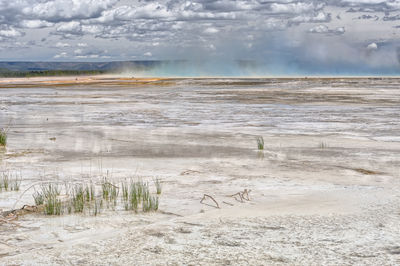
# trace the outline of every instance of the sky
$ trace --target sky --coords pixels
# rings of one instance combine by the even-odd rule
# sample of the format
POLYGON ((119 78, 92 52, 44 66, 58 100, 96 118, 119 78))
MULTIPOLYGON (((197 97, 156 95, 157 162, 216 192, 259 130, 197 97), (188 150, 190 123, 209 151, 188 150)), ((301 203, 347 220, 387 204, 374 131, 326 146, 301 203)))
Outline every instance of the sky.
POLYGON ((0 61, 96 61, 139 60, 188 60, 202 63, 209 67, 229 69, 228 64, 237 60, 248 60, 240 65, 250 71, 277 74, 384 74, 397 75, 400 71, 400 0, 328 0, 316 1, 302 0, 298 1, 284 0, 205 0, 201 1, 169 0, 150 1, 146 0, 0 0, 0 61))

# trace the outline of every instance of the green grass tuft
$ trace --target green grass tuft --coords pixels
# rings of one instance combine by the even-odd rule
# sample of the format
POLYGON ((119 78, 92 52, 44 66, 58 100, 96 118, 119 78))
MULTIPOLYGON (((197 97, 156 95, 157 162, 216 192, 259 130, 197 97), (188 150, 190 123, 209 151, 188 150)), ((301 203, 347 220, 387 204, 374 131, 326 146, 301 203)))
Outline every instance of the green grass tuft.
POLYGON ((72 205, 76 213, 82 213, 84 209, 85 203, 85 191, 86 191, 83 186, 83 185, 79 184, 81 185, 76 185, 73 190, 72 197, 72 205))
POLYGON ((33 195, 33 196, 35 203, 36 206, 39 206, 44 204, 44 197, 42 193, 40 192, 35 192, 33 195))
POLYGON ((7 133, 5 129, 0 129, 0 146, 6 146, 7 142, 7 133))
POLYGON ((257 137, 257 144, 258 150, 264 150, 264 141, 263 137, 257 137))
MULTIPOLYGON (((61 215, 62 213, 62 203, 60 199, 58 198, 60 194, 60 190, 57 184, 54 184, 50 183, 47 185, 43 185, 41 186, 42 190, 44 209, 44 213, 47 215, 61 215)), ((35 200, 36 202, 36 197, 35 200)))
POLYGON ((2 172, 0 179, 0 192, 4 190, 5 191, 19 191, 21 182, 21 177, 19 177, 15 174, 12 173, 8 171, 6 172, 2 172))
POLYGON ((328 147, 327 143, 326 143, 322 141, 322 142, 319 143, 319 148, 322 149, 328 148, 328 147))
MULTIPOLYGON (((141 181, 135 181, 131 180, 129 186, 126 181, 122 183, 122 199, 124 206, 125 210, 131 210, 137 212, 141 203, 141 209, 145 212, 158 210, 158 204, 159 200, 157 196, 151 196, 148 183, 141 181)), ((161 193, 161 189, 158 189, 159 193, 161 193)))
POLYGON ((133 211, 137 213, 139 209, 144 212, 157 211, 159 204, 159 194, 161 194, 161 181, 158 179, 154 181, 157 189, 157 195, 150 193, 149 183, 141 181, 123 181, 120 187, 104 178, 101 183, 101 187, 102 191, 96 196, 95 185, 91 182, 88 184, 65 185, 65 196, 63 188, 63 195, 60 197, 61 190, 57 184, 50 183, 42 186, 40 191, 36 191, 33 195, 36 206, 43 206, 45 215, 61 215, 65 213, 71 214, 74 213, 82 213, 97 216, 105 208, 116 209, 117 205, 122 203, 125 210, 133 211), (118 197, 121 188, 121 198, 118 197))
POLYGON ((162 183, 160 179, 158 178, 157 177, 154 181, 155 187, 156 187, 156 191, 157 195, 160 195, 162 191, 162 183))

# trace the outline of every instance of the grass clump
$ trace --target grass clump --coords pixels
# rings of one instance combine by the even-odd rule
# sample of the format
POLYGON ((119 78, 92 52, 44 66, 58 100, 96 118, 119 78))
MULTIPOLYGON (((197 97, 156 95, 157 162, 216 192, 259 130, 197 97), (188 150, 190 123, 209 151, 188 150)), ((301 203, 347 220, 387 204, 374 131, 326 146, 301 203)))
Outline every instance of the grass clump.
MULTIPOLYGON (((59 200, 60 190, 57 184, 51 184, 50 182, 50 184, 42 186, 42 190, 44 209, 44 213, 47 215, 61 215, 62 213, 62 203, 60 199, 59 200)), ((38 199, 39 201, 40 199, 40 195, 38 199)), ((36 197, 35 200, 36 202, 36 197)))
POLYGON ((44 204, 44 197, 43 193, 39 192, 35 192, 33 195, 33 196, 35 203, 36 206, 39 206, 44 204))
MULTIPOLYGON (((159 201, 157 196, 151 196, 148 183, 140 181, 135 181, 131 180, 129 186, 127 182, 122 182, 122 198, 124 205, 125 210, 131 210, 137 212, 139 209, 140 203, 142 208, 143 212, 154 211, 158 210, 158 203, 159 201)), ((161 193, 161 187, 157 192, 161 193)))
POLYGON ((105 199, 107 203, 111 202, 116 206, 118 194, 119 194, 119 189, 115 184, 111 183, 105 178, 104 178, 102 182, 102 194, 104 201, 105 199))
POLYGON ((0 129, 0 146, 6 146, 7 142, 7 131, 4 129, 0 129))
POLYGON ((85 203, 85 191, 86 191, 83 186, 84 185, 78 185, 74 187, 72 195, 72 205, 76 213, 82 213, 84 209, 85 203))
POLYGON ((0 190, 5 189, 3 190, 8 191, 9 185, 9 176, 6 174, 4 172, 0 181, 0 190))
POLYGON ((160 179, 158 178, 157 177, 154 181, 155 187, 156 187, 156 191, 157 195, 160 195, 162 191, 162 183, 160 179))
POLYGON ((327 143, 326 143, 322 141, 322 142, 319 143, 319 147, 320 149, 324 149, 328 147, 327 143))
POLYGON ((264 150, 264 140, 262 136, 260 137, 258 137, 256 138, 258 150, 264 150))
MULTIPOLYGON (((75 213, 83 213, 84 211, 88 206, 89 210, 93 204, 94 206, 92 207, 97 207, 96 205, 95 188, 94 184, 92 182, 89 184, 81 184, 75 185, 75 186, 72 190, 72 195, 70 203, 67 207, 68 209, 68 213, 72 213, 72 209, 75 213)), ((97 216, 97 212, 96 210, 96 214, 97 216)))
POLYGON ((59 199, 54 195, 46 199, 44 205, 44 211, 46 215, 61 215, 62 213, 62 203, 60 199, 59 199))
POLYGON ((90 184, 86 185, 85 192, 85 198, 86 202, 92 202, 95 198, 95 187, 93 183, 91 182, 90 184))
POLYGON ((101 213, 101 211, 103 204, 102 199, 95 199, 94 202, 93 215, 96 216, 101 213))
POLYGON ((85 184, 65 185, 65 196, 60 197, 61 190, 57 184, 51 184, 42 185, 40 191, 36 191, 33 195, 36 206, 42 206, 44 210, 44 215, 61 215, 65 213, 84 213, 96 216, 102 212, 104 203, 106 204, 105 208, 111 208, 115 210, 118 203, 122 203, 125 210, 138 212, 140 209, 144 212, 157 211, 159 204, 159 196, 161 193, 161 182, 158 178, 154 181, 157 195, 150 193, 149 183, 141 181, 125 181, 121 183, 121 188, 104 178, 101 182, 101 191, 96 197, 96 187, 92 182, 85 184), (120 188, 121 190, 121 199, 118 198, 120 188))
POLYGON ((159 202, 158 197, 154 196, 147 196, 143 201, 142 206, 143 212, 155 211, 159 210, 158 209, 159 202))
POLYGON ((13 175, 12 173, 8 172, 3 172, 0 179, 0 192, 4 190, 5 191, 19 191, 21 182, 21 177, 16 176, 18 175, 13 175))

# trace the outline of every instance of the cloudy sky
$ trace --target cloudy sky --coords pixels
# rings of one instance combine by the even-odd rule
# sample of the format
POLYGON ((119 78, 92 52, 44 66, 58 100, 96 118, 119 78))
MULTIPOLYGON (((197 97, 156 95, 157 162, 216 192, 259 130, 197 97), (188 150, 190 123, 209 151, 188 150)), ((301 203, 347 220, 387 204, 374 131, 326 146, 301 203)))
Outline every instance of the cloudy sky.
POLYGON ((215 62, 227 62, 233 60, 254 60, 276 72, 301 73, 370 73, 395 74, 400 72, 400 0, 326 0, 318 1, 302 0, 298 1, 284 0, 205 0, 201 1, 171 0, 152 1, 148 0, 0 0, 0 61, 103 61, 126 60, 209 60, 215 62))

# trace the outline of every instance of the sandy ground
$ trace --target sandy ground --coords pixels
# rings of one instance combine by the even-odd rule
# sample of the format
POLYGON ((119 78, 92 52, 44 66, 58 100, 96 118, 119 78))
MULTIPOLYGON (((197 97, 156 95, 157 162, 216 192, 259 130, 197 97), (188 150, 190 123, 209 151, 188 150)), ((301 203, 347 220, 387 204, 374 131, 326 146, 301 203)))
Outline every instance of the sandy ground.
POLYGON ((17 192, 0 192, 0 209, 7 210, 33 204, 32 185, 48 181, 73 183, 92 180, 98 184, 105 173, 116 182, 130 178, 140 178, 151 183, 154 178, 160 178, 163 183, 159 212, 139 215, 122 209, 106 210, 96 217, 87 214, 50 217, 38 213, 20 216, 16 224, 0 224, 0 264, 9 265, 66 264, 113 265, 396 265, 400 264, 400 97, 399 79, 194 79, 142 80, 105 78, 101 81, 72 84, 70 79, 55 84, 53 79, 35 80, 0 81, 0 125, 10 125, 8 146, 0 151, 1 170, 18 173, 22 177, 21 190, 17 192), (251 190, 250 201, 240 202, 229 196, 245 189, 251 190), (221 207, 216 209, 210 200, 200 203, 203 193, 213 196, 221 207), (263 152, 257 151, 256 136, 263 136, 266 145, 263 152))

